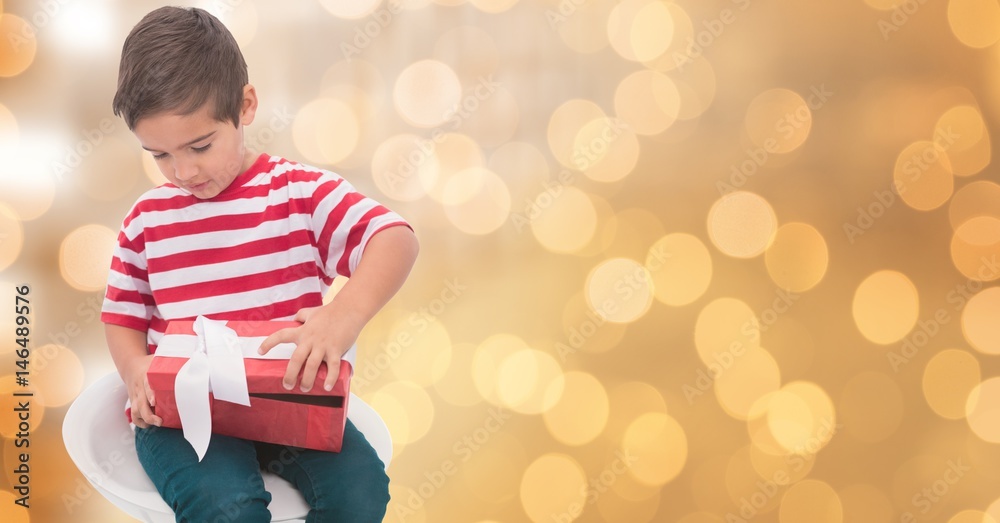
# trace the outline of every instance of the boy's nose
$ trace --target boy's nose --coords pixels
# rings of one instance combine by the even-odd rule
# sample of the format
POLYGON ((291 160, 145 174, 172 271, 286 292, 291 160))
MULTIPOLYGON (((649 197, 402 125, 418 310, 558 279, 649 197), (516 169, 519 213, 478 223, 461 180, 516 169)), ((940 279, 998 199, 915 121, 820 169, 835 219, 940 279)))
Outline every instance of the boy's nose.
POLYGON ((181 181, 186 181, 191 179, 197 175, 198 170, 196 164, 192 162, 176 161, 174 165, 174 172, 177 179, 181 181))

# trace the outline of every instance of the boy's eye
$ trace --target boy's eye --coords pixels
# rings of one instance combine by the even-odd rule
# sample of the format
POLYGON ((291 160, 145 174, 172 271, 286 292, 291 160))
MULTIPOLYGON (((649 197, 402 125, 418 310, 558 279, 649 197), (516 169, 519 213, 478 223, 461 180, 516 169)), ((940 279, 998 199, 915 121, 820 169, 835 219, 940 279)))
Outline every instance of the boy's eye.
POLYGON ((155 160, 159 160, 165 158, 167 155, 167 153, 161 153, 157 154, 153 154, 152 156, 155 160))
POLYGON ((192 148, 195 152, 200 153, 202 153, 206 151, 210 148, 212 144, 210 143, 206 145, 201 147, 194 147, 192 148))

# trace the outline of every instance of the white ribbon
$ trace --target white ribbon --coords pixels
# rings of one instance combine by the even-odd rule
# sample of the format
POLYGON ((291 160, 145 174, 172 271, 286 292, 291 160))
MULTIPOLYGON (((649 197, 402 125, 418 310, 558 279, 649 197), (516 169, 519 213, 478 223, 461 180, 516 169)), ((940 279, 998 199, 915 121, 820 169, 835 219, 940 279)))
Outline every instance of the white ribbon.
POLYGON ((289 358, 295 346, 289 343, 280 344, 266 355, 256 354, 263 338, 241 338, 223 321, 212 320, 199 316, 194 323, 195 336, 185 335, 165 335, 156 351, 156 356, 190 357, 188 361, 180 368, 175 379, 174 390, 176 404, 185 439, 190 443, 201 462, 208 448, 212 427, 209 399, 209 391, 218 400, 250 406, 243 357, 252 357, 274 359, 289 358))

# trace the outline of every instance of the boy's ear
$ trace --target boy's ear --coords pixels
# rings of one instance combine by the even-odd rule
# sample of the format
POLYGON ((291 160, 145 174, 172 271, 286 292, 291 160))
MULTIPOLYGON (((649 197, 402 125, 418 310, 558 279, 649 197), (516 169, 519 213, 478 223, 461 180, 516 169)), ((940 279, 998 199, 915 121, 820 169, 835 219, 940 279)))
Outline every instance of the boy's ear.
POLYGON ((240 123, 244 126, 251 124, 253 122, 258 104, 258 100, 256 95, 255 88, 250 84, 246 84, 243 89, 243 99, 241 104, 240 117, 240 123))

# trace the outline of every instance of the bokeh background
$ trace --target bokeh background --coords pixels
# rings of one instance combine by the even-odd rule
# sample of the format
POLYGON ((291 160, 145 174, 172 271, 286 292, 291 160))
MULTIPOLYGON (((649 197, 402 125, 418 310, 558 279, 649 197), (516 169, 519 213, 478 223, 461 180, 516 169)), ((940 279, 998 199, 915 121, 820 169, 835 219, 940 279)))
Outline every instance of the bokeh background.
MULTIPOLYGON (((208 8, 228 25, 241 45, 262 104, 247 134, 249 147, 335 170, 413 222, 423 249, 407 285, 362 333, 353 390, 380 411, 395 438, 389 515, 392 522, 847 522, 930 521, 973 523, 1000 521, 1000 260, 1000 188, 991 154, 1000 111, 1000 4, 995 0, 716 0, 534 1, 500 0, 315 1, 212 0, 176 2, 208 8)), ((64 451, 59 430, 67 407, 85 386, 113 370, 98 316, 112 246, 123 216, 136 197, 163 180, 123 123, 110 112, 121 45, 129 29, 159 1, 9 0, 0 3, 0 292, 5 298, 0 339, 0 432, 3 436, 0 519, 6 522, 129 521, 88 486, 64 451), (32 483, 31 512, 13 506, 14 287, 31 285, 32 483)))

